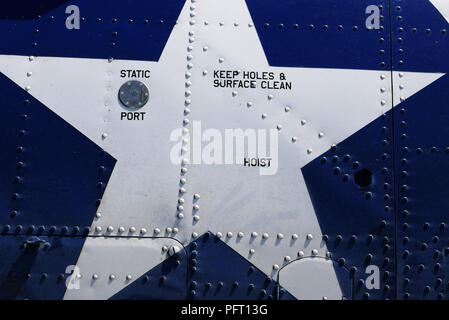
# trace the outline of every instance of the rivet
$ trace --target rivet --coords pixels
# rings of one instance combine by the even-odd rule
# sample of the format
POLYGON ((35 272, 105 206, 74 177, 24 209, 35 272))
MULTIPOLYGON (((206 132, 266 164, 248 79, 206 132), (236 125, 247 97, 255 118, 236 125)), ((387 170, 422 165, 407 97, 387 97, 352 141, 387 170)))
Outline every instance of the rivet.
POLYGON ((168 227, 166 229, 167 234, 168 233, 172 233, 172 228, 168 227))
POLYGON ((232 238, 233 237, 233 233, 232 232, 228 232, 227 235, 228 238, 232 238))
POLYGON ((318 134, 319 139, 320 137, 321 139, 324 135, 324 133, 320 132, 318 134))
POLYGON ((219 239, 220 238, 223 236, 221 232, 217 232, 216 235, 219 239))
POLYGON ((287 106, 284 108, 285 112, 289 112, 291 109, 291 108, 287 106))
POLYGON ((118 231, 121 233, 123 233, 125 230, 125 228, 123 227, 119 227, 118 231))
POLYGON ((27 72, 27 76, 30 77, 32 76, 32 72, 27 72))
POLYGON ((298 235, 297 234, 293 234, 292 237, 293 240, 297 240, 298 239, 298 235))
POLYGON ((253 103, 251 102, 247 102, 247 106, 248 108, 252 107, 253 103))
POLYGON ((264 119, 268 116, 267 115, 266 113, 262 113, 262 119, 264 119))
POLYGON ((200 195, 198 194, 194 194, 194 199, 198 200, 199 198, 200 200, 200 195))
POLYGON ((207 70, 203 70, 202 74, 205 76, 209 73, 208 72, 207 70))
POLYGON ((303 119, 303 120, 300 121, 301 125, 305 125, 307 122, 307 121, 303 119))
POLYGON ((197 232, 193 232, 192 234, 192 238, 194 238, 194 239, 198 237, 198 233, 197 232))
POLYGON ((297 137, 292 137, 292 139, 291 139, 293 143, 297 142, 298 137, 297 139, 297 137))
POLYGON ((168 247, 165 245, 163 246, 161 247, 163 248, 161 248, 163 252, 167 252, 168 251, 168 247))
POLYGON ((113 232, 114 229, 113 226, 108 226, 107 228, 107 232, 113 232))
POLYGON ((129 230, 130 233, 134 233, 136 230, 136 228, 134 227, 130 227, 129 230))
POLYGON ((309 148, 306 150, 308 154, 311 154, 313 150, 310 148, 309 148))
POLYGON ((180 247, 176 245, 172 245, 168 250, 169 257, 170 256, 172 256, 178 253, 181 249, 180 247))
POLYGON ((253 238, 257 237, 258 233, 257 235, 257 232, 253 232, 251 233, 251 237, 253 237, 253 238))
POLYGON ((284 237, 285 236, 281 233, 278 233, 277 236, 278 239, 283 239, 284 237))
POLYGON ((311 252, 313 256, 316 256, 318 254, 318 250, 317 249, 313 249, 311 252))
POLYGON ((195 204, 194 206, 193 204, 193 208, 196 212, 197 211, 200 209, 199 205, 195 204))
POLYGON ((97 226, 95 229, 96 232, 101 232, 102 230, 101 226, 97 226))
POLYGON ((242 238, 244 235, 244 233, 242 232, 238 232, 237 236, 240 238, 242 238))
POLYGON ((99 274, 93 274, 92 279, 97 280, 99 276, 97 275, 99 274))
POLYGON ((127 274, 129 275, 126 276, 126 280, 129 281, 132 279, 132 275, 127 274))
POLYGON ((172 231, 175 235, 176 234, 179 232, 179 229, 175 227, 175 229, 174 227, 172 231))
POLYGON ((148 231, 144 228, 143 227, 140 231, 141 234, 146 234, 147 232, 148 231))
POLYGON ((197 215, 194 215, 193 217, 194 221, 199 221, 200 219, 201 218, 197 215))
POLYGON ((219 63, 223 63, 224 62, 224 58, 219 58, 219 63))
POLYGON ((251 255, 255 253, 255 249, 250 249, 249 252, 251 255))
POLYGON ((287 262, 291 261, 291 257, 290 256, 286 256, 285 255, 284 260, 287 262))
POLYGON ((184 218, 184 214, 182 213, 178 213, 177 217, 180 219, 183 219, 184 218))
POLYGON ((108 134, 107 133, 103 133, 101 136, 103 140, 107 138, 108 134))
POLYGON ((306 238, 308 239, 306 240, 312 240, 313 239, 313 235, 311 234, 307 234, 306 238))
POLYGON ((279 265, 275 264, 273 266, 273 270, 278 270, 279 269, 279 265))
POLYGON ((268 100, 271 100, 275 97, 271 94, 267 94, 269 95, 267 96, 268 100))
POLYGON ((110 274, 109 279, 111 280, 115 280, 115 278, 116 278, 114 274, 110 274))
POLYGON ((155 234, 159 234, 161 232, 159 228, 156 228, 153 230, 155 234))
POLYGON ((265 233, 261 236, 265 239, 268 239, 269 237, 268 233, 265 233))

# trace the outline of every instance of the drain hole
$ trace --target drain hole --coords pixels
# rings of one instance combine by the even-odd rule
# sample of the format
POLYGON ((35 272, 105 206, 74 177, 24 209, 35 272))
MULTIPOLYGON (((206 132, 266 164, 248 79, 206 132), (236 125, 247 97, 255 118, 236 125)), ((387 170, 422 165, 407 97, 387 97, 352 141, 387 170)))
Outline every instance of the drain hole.
POLYGON ((361 169, 355 173, 354 180, 355 184, 360 188, 366 188, 372 184, 372 172, 367 169, 361 169))

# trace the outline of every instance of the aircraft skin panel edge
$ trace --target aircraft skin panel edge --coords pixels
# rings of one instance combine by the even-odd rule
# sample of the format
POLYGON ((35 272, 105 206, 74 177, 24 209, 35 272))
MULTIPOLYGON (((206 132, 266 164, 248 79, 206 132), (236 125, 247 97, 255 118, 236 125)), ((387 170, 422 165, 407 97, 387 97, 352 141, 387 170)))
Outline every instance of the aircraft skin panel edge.
POLYGON ((320 300, 447 299, 449 292, 447 197, 449 143, 445 139, 449 132, 448 92, 449 8, 445 0, 380 0, 374 5, 368 0, 297 0, 293 1, 257 0, 90 1, 40 0, 25 7, 21 1, 0 4, 0 86, 1 90, 0 149, 0 299, 101 300, 320 300))

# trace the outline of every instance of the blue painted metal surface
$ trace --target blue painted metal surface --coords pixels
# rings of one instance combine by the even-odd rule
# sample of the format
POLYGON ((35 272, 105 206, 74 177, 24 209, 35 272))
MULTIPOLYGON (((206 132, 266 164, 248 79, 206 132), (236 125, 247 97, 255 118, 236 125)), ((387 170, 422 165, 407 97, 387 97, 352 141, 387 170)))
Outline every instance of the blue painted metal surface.
POLYGON ((447 298, 449 293, 448 283, 449 275, 449 266, 448 262, 449 248, 448 240, 449 230, 447 186, 449 185, 449 143, 447 139, 449 132, 449 112, 447 106, 449 99, 449 77, 446 75, 400 105, 395 109, 396 145, 396 183, 398 221, 397 219, 398 273, 399 298, 422 299, 428 299, 447 298))
MULTIPOLYGON (((447 75, 441 78, 396 107, 394 111, 396 169, 397 245, 398 299, 447 299, 449 295, 448 279, 449 275, 449 266, 447 260, 449 249, 448 237, 449 233, 448 205, 446 189, 449 183, 448 169, 449 153, 447 137, 449 133, 449 112, 447 106, 449 99, 449 79, 447 75)), ((393 69, 398 71, 449 72, 449 60, 444 58, 449 55, 449 24, 433 5, 428 1, 412 0, 408 1, 392 0, 392 40, 393 69)), ((396 79, 395 86, 407 85, 407 77, 396 79)), ((395 94, 400 95, 400 89, 395 94)))
POLYGON ((36 19, 40 16, 52 10, 65 3, 70 2, 67 0, 42 0, 28 1, 8 1, 0 3, 0 19, 17 20, 32 19, 36 19))
POLYGON ((436 8, 430 1, 414 0, 392 0, 391 5, 393 70, 400 71, 427 72, 449 72, 449 59, 442 58, 449 56, 449 24, 436 8))
POLYGON ((275 299, 279 297, 285 299, 295 299, 284 288, 279 287, 277 283, 268 277, 225 243, 210 233, 207 233, 189 245, 189 264, 190 268, 188 276, 189 288, 189 298, 198 299, 217 299, 215 300, 228 299, 232 300, 239 299, 249 300, 262 299, 275 299), (220 270, 223 272, 216 272, 220 270))
MULTIPOLYGON (((395 297, 394 251, 394 206, 393 195, 394 191, 392 163, 392 148, 391 111, 383 117, 377 119, 306 166, 302 170, 328 249, 333 255, 333 259, 348 268, 354 274, 355 284, 354 299, 369 298, 379 299, 395 297), (366 277, 365 270, 367 266, 373 264, 379 266, 383 274, 382 287, 378 290, 367 290, 363 282, 366 277), (359 178, 369 180, 366 184, 355 181, 359 178)), ((340 278, 341 283, 346 281, 340 278)))
POLYGON ((110 300, 147 300, 151 299, 164 300, 182 300, 187 298, 187 285, 186 281, 187 277, 188 267, 187 251, 185 249, 181 249, 181 251, 177 254, 165 260, 161 263, 147 272, 129 285, 111 297, 110 300))
POLYGON ((66 288, 63 279, 58 278, 59 273, 65 273, 65 268, 76 263, 85 239, 83 236, 89 229, 115 163, 113 158, 55 114, 3 75, 0 75, 0 85, 4 99, 1 104, 3 113, 0 119, 0 146, 3 154, 0 160, 0 179, 3 183, 0 190, 0 297, 7 299, 59 299, 63 297, 66 288), (43 235, 52 235, 57 237, 43 237, 50 245, 49 250, 29 247, 20 250, 21 244, 29 238, 24 234, 43 235), (49 278, 40 278, 42 274, 47 274, 49 278), (26 273, 31 273, 31 277, 26 277, 26 273))
POLYGON ((284 1, 281 6, 278 0, 246 0, 249 9, 269 63, 273 66, 328 68, 389 70, 389 56, 385 53, 389 52, 390 39, 388 15, 388 0, 376 1, 376 5, 381 6, 382 22, 382 28, 378 30, 367 30, 365 26, 365 20, 369 15, 364 15, 366 7, 373 4, 371 0, 351 1, 330 0, 312 1, 308 0, 284 1))
POLYGON ((81 25, 79 30, 66 28, 66 18, 70 15, 65 12, 68 5, 57 1, 46 2, 41 0, 44 9, 38 11, 41 15, 33 18, 32 13, 36 6, 28 7, 25 12, 27 19, 11 19, 10 17, 20 18, 16 12, 21 11, 16 3, 9 5, 3 4, 3 14, 9 19, 0 19, 0 37, 7 42, 8 46, 0 46, 0 54, 66 57, 89 58, 110 58, 134 60, 157 61, 159 58, 184 4, 185 0, 154 0, 150 1, 128 0, 122 0, 119 5, 111 5, 109 1, 103 0, 99 1, 79 0, 74 4, 80 6, 81 25))
POLYGON ((181 299, 246 300, 276 299, 278 298, 290 300, 295 298, 284 289, 219 239, 210 233, 206 233, 190 244, 176 255, 163 262, 115 295, 110 299, 181 299))
MULTIPOLYGON (((355 284, 353 295, 354 299, 441 299, 449 296, 447 258, 449 254, 447 209, 448 159, 449 115, 447 109, 449 77, 445 76, 345 140, 302 169, 325 240, 338 268, 347 267, 355 284), (381 267, 381 288, 367 291, 364 283, 366 266, 372 264, 381 267)), ((0 298, 13 299, 60 299, 65 293, 65 266, 76 263, 86 235, 115 163, 113 158, 4 76, 0 75, 2 94, 0 125, 0 181, 5 182, 0 187, 0 298)), ((428 0, 401 0, 379 1, 383 17, 381 30, 366 30, 363 12, 372 1, 303 0, 287 1, 283 6, 273 0, 246 0, 269 63, 273 66, 439 72, 448 72, 449 60, 440 58, 449 56, 448 23, 428 0)), ((24 10, 20 2, 0 4, 0 36, 9 44, 0 48, 0 54, 147 60, 158 60, 185 1, 151 1, 123 0, 120 6, 111 6, 105 1, 80 0, 82 21, 80 30, 65 29, 67 1, 38 1, 24 10)), ((112 297, 117 299, 294 299, 291 295, 224 243, 210 234, 205 234, 176 256, 165 261, 112 297)), ((346 273, 336 272, 344 294, 348 296, 346 273)))
POLYGON ((9 234, 22 234, 26 233, 76 235, 82 234, 91 224, 116 160, 103 151, 99 147, 5 76, 0 74, 0 85, 4 99, 0 104, 3 112, 0 118, 0 146, 2 153, 0 160, 0 180, 4 182, 1 187, 0 198, 0 218, 1 232, 9 234))
POLYGON ((62 299, 66 290, 66 280, 70 275, 65 273, 68 265, 75 265, 85 239, 80 237, 52 237, 40 236, 37 238, 24 235, 20 236, 0 236, 0 299, 29 299, 33 300, 48 299, 62 299))

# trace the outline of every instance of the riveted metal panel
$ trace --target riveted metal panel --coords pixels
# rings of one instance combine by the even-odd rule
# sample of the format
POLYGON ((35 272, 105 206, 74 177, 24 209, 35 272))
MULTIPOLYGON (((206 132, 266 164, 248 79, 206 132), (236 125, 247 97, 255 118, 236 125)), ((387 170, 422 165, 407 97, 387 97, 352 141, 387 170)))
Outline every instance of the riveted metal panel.
MULTIPOLYGON (((235 1, 197 2, 195 10, 195 23, 191 28, 195 35, 193 58, 190 115, 190 139, 194 140, 195 131, 216 129, 224 135, 227 129, 258 130, 262 132, 275 131, 278 136, 278 160, 272 174, 263 175, 258 168, 249 168, 241 163, 205 164, 195 150, 188 167, 186 199, 192 199, 195 193, 202 197, 184 208, 191 223, 184 226, 197 235, 209 230, 268 275, 276 279, 279 268, 300 255, 330 255, 353 272, 352 276, 361 281, 366 278, 367 255, 388 274, 380 289, 369 291, 361 284, 354 294, 355 298, 394 298, 394 223, 392 170, 391 117, 384 115, 391 110, 389 39, 389 19, 383 18, 381 29, 368 31, 365 26, 365 3, 325 1, 318 2, 296 1, 279 6, 275 1, 235 1), (293 84, 293 90, 260 88, 264 72, 279 80, 282 75, 293 84), (257 89, 221 84, 227 80, 244 80, 247 72, 258 73, 257 89), (374 177, 368 187, 359 188, 354 181, 356 172, 368 169, 374 177), (360 51, 354 51, 338 40, 348 36, 360 51), (236 71, 235 75, 220 74, 220 71, 236 71), (321 42, 338 43, 324 48, 321 42), (275 39, 283 39, 282 45, 275 39)), ((341 291, 339 275, 333 271, 334 264, 327 264, 333 277, 326 285, 341 291)), ((388 4, 384 0, 381 13, 388 17, 388 4)), ((244 158, 250 154, 246 148, 244 158)))
POLYGON ((168 238, 154 238, 88 237, 76 264, 78 271, 81 276, 78 280, 78 289, 67 289, 63 299, 149 299, 186 299, 186 284, 187 262, 185 249, 178 241, 168 238), (176 247, 177 254, 173 255, 169 252, 171 247, 176 247), (120 261, 127 261, 121 264, 120 261))
POLYGON ((67 237, 27 236, 24 235, 20 236, 0 236, 0 299, 62 299, 66 290, 66 283, 71 271, 66 268, 71 265, 75 265, 83 245, 84 239, 76 237, 74 238, 67 237))
POLYGON ((80 0, 81 28, 73 30, 65 28, 67 2, 54 0, 42 6, 22 8, 9 2, 0 13, 0 32, 9 42, 0 47, 0 85, 2 92, 0 127, 0 147, 5 154, 0 158, 0 256, 0 292, 5 298, 130 299, 288 299, 326 296, 360 299, 447 298, 447 223, 445 217, 446 155, 448 80, 446 74, 449 64, 441 56, 447 54, 449 7, 444 0, 379 0, 373 10, 371 0, 331 0, 259 1, 253 0, 121 1, 119 5, 80 0), (119 89, 125 82, 139 80, 149 90, 148 102, 135 111, 120 103, 119 89), (66 291, 61 269, 69 264, 80 267, 82 289, 66 291), (379 8, 379 28, 367 28, 366 18, 379 8), (307 275, 322 269, 323 282, 307 275), (372 283, 371 270, 379 270, 379 279, 372 283))
POLYGON ((337 300, 352 299, 354 283, 354 278, 351 276, 350 271, 340 264, 327 257, 312 257, 303 257, 291 262, 283 267, 279 273, 279 281, 288 291, 296 293, 296 298, 300 300, 337 300), (333 272, 337 272, 341 287, 335 290, 335 287, 329 287, 328 284, 334 276, 333 272))
POLYGON ((449 70, 447 55, 449 48, 448 2, 439 0, 421 1, 407 1, 393 0, 392 5, 392 31, 394 100, 400 103, 395 109, 394 113, 396 169, 397 243, 398 299, 447 299, 449 294, 448 287, 449 266, 447 261, 448 243, 447 187, 449 180, 447 173, 448 169, 448 123, 449 115, 447 110, 449 81, 446 74, 449 70), (413 95, 408 92, 409 88, 418 84, 427 75, 434 75, 434 81, 421 91, 413 95), (419 72, 420 77, 411 77, 409 72, 419 72))
POLYGON ((80 237, 12 236, 0 237, 0 298, 8 299, 107 299, 120 292, 123 299, 161 299, 165 298, 182 299, 186 296, 186 283, 187 261, 184 249, 177 241, 167 238, 152 239, 146 238, 90 237, 86 240, 80 237), (175 245, 180 253, 170 257, 169 249, 175 245), (146 273, 151 269, 155 269, 150 275, 146 273), (128 264, 118 263, 122 260, 128 264))

